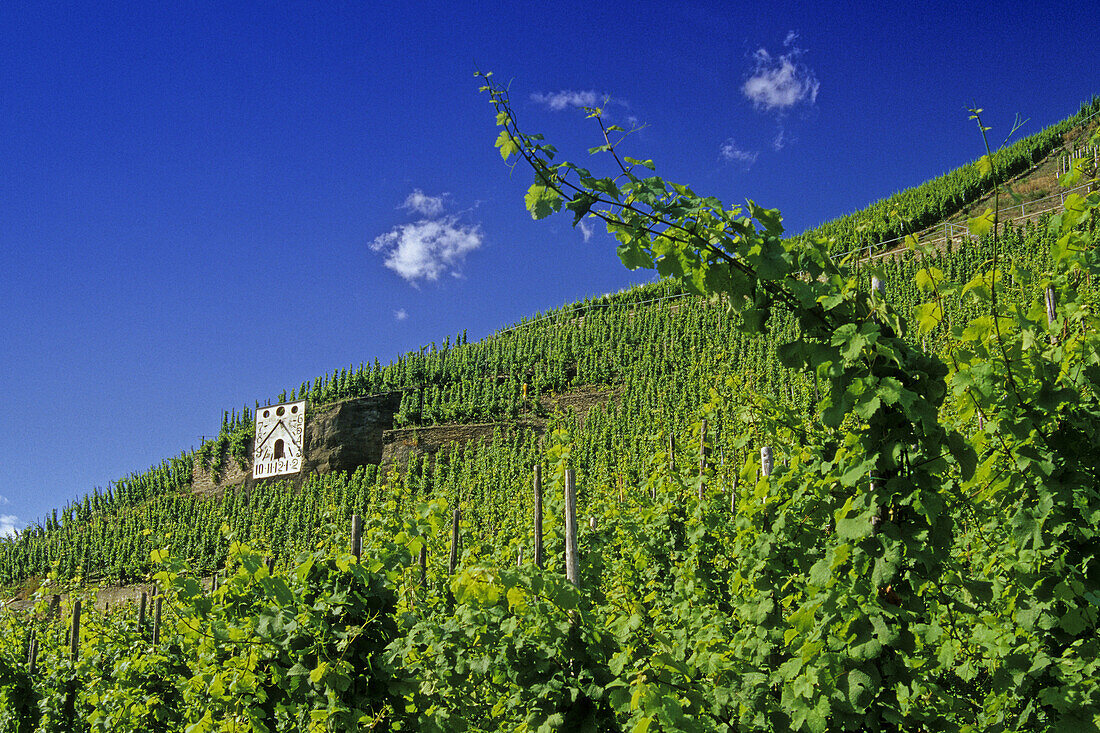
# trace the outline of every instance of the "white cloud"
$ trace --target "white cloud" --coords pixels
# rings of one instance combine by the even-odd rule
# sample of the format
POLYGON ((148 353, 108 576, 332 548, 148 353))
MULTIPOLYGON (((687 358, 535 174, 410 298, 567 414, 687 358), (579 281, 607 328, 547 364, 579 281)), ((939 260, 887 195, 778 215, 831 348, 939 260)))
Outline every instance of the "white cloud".
POLYGON ((0 506, 3 506, 8 504, 11 502, 5 496, 1 495, 0 496, 0 506))
POLYGON ((814 105, 820 85, 812 69, 799 60, 805 50, 792 45, 799 36, 791 30, 783 43, 790 51, 774 58, 764 47, 754 53, 754 67, 751 74, 742 87, 743 94, 760 110, 782 112, 802 103, 814 105))
POLYGON ((750 167, 757 159, 758 155, 758 151, 748 151, 739 148, 733 138, 728 138, 720 147, 720 154, 722 158, 728 161, 741 163, 746 168, 750 167))
POLYGON ((435 197, 426 195, 419 189, 415 189, 405 200, 401 207, 426 217, 436 217, 443 213, 444 207, 444 198, 446 194, 435 197))
POLYGON ((412 284, 422 279, 435 281, 445 272, 460 277, 460 269, 466 255, 482 246, 483 237, 480 226, 459 224, 457 215, 434 220, 423 220, 413 223, 396 226, 389 232, 375 238, 370 246, 372 250, 385 254, 384 265, 412 284))
POLYGON ((778 152, 784 148, 788 141, 785 130, 782 126, 780 126, 775 137, 774 138, 772 144, 773 149, 778 152))
POLYGON ((24 528, 25 524, 19 521, 18 517, 14 515, 0 515, 0 537, 13 537, 16 533, 24 528))
POLYGON ((557 92, 547 93, 536 92, 531 94, 531 100, 547 107, 553 111, 560 111, 570 107, 593 107, 597 105, 601 98, 594 90, 575 91, 571 90, 562 90, 557 92))
POLYGON ((594 228, 592 224, 582 219, 582 220, 578 222, 578 227, 580 230, 584 241, 587 242, 589 241, 594 232, 594 228))
POLYGON ((393 311, 393 315, 395 320, 402 321, 408 318, 408 314, 406 310, 402 308, 393 311))

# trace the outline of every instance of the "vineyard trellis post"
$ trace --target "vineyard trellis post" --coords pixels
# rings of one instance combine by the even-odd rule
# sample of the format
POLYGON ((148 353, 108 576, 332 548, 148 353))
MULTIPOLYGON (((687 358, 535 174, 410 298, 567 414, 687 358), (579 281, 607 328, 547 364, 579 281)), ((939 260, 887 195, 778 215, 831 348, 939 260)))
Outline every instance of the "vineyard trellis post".
POLYGON ((458 556, 458 546, 460 537, 459 532, 460 512, 460 508, 456 507, 453 512, 452 517, 452 521, 448 573, 453 576, 457 568, 458 556))
POLYGON ((158 645, 160 641, 160 634, 162 603, 162 597, 158 589, 154 584, 153 591, 154 607, 153 618, 152 643, 154 647, 158 645))
POLYGON ((566 468, 564 489, 565 499, 565 559, 567 580, 579 588, 579 563, 577 543, 576 498, 575 470, 566 468))
POLYGON ((699 448, 699 455, 698 476, 699 480, 698 489, 698 500, 703 501, 705 490, 704 479, 707 463, 707 450, 706 446, 707 428, 707 419, 702 419, 700 427, 699 448))
POLYGON ((71 661, 75 662, 79 659, 80 639, 81 603, 80 598, 73 601, 70 631, 70 657, 71 661))
MULTIPOLYGON (((1044 294, 1048 327, 1053 327, 1056 319, 1056 308, 1057 304, 1056 295, 1052 286, 1048 285, 1045 289, 1044 294)), ((1051 338, 1053 344, 1057 344, 1058 340, 1058 336, 1052 333, 1051 338)))
POLYGON ((544 563, 543 546, 542 486, 541 465, 537 463, 534 467, 533 490, 534 496, 533 500, 534 506, 534 561, 536 566, 541 569, 544 563))
POLYGON ((28 674, 32 676, 35 674, 37 661, 38 641, 37 634, 32 632, 28 652, 28 661, 27 659, 28 674))
POLYGON ((31 628, 28 633, 26 647, 26 656, 25 660, 29 671, 32 675, 35 664, 37 638, 35 629, 31 628))
POLYGON ((360 559, 362 544, 362 521, 360 515, 356 514, 352 514, 351 521, 351 554, 355 556, 357 560, 360 559))
POLYGON ((427 547, 426 542, 420 547, 419 557, 420 579, 420 583, 421 587, 427 587, 427 547))
POLYGON ((148 600, 148 596, 146 592, 142 591, 140 599, 137 628, 139 633, 144 637, 144 629, 146 617, 146 609, 148 600))
MULTIPOLYGON (((871 282, 872 296, 876 295, 881 298, 886 299, 886 290, 885 283, 878 276, 873 276, 871 282)), ((884 477, 880 477, 872 473, 869 478, 869 488, 870 494, 873 498, 877 493, 882 484, 884 477)), ((872 531, 876 534, 883 521, 886 510, 885 507, 880 507, 878 511, 871 519, 872 531)))

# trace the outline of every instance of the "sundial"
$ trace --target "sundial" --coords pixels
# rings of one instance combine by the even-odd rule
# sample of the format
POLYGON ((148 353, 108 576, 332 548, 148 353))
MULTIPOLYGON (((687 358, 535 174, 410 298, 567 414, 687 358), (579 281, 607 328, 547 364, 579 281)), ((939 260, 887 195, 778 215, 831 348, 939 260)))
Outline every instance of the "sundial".
POLYGON ((253 462, 253 476, 257 479, 280 475, 297 473, 302 470, 306 400, 258 408, 256 413, 255 436, 253 462))

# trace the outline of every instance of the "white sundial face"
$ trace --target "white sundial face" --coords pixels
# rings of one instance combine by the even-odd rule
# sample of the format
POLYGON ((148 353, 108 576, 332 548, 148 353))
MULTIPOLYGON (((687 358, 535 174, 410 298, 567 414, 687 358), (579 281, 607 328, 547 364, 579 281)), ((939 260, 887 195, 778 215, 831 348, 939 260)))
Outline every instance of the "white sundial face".
POLYGON ((253 475, 256 479, 280 475, 297 473, 302 469, 306 402, 304 400, 267 407, 258 408, 256 413, 255 436, 253 462, 253 475))

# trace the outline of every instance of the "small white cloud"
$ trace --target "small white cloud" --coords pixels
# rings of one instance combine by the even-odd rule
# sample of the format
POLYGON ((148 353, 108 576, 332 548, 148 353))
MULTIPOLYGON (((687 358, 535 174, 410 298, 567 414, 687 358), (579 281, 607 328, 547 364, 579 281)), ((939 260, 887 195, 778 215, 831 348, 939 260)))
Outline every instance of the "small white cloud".
POLYGON ((746 168, 750 167, 757 159, 758 155, 758 151, 748 151, 739 148, 733 138, 728 138, 720 147, 720 154, 722 158, 728 161, 741 163, 746 168))
POLYGON ((773 149, 778 152, 786 146, 788 140, 786 134, 785 129, 781 126, 778 130, 772 142, 773 149))
POLYGON ((424 220, 394 227, 391 231, 375 238, 370 246, 372 250, 385 254, 384 265, 398 274, 414 286, 419 279, 436 280, 444 273, 460 276, 460 269, 466 255, 482 246, 483 237, 480 226, 460 224, 456 215, 436 220, 424 220))
POLYGON ((594 232, 594 228, 591 223, 582 219, 582 220, 578 222, 578 227, 580 230, 584 241, 588 243, 594 232))
POLYGON ((547 107, 553 111, 560 111, 570 107, 593 107, 597 105, 601 98, 594 90, 575 91, 571 90, 562 90, 557 92, 547 93, 536 92, 531 94, 531 100, 547 107))
POLYGON ((798 36, 792 31, 787 36, 783 46, 790 48, 788 52, 777 57, 772 57, 764 47, 754 53, 754 67, 751 74, 742 87, 742 92, 753 104, 756 109, 782 112, 802 103, 814 105, 820 85, 812 69, 799 60, 805 50, 791 46, 798 36))
POLYGON ((402 321, 408 318, 408 314, 406 310, 402 308, 393 311, 393 317, 398 321, 402 321))
POLYGON ((446 194, 435 197, 426 195, 419 189, 415 189, 405 200, 401 207, 426 217, 436 217, 443 213, 444 207, 444 198, 446 194))
POLYGON ((1 495, 0 496, 0 506, 3 506, 8 504, 11 502, 5 496, 1 495))
POLYGON ((25 524, 19 521, 18 517, 14 515, 0 515, 0 537, 13 537, 21 530, 25 527, 25 524))

